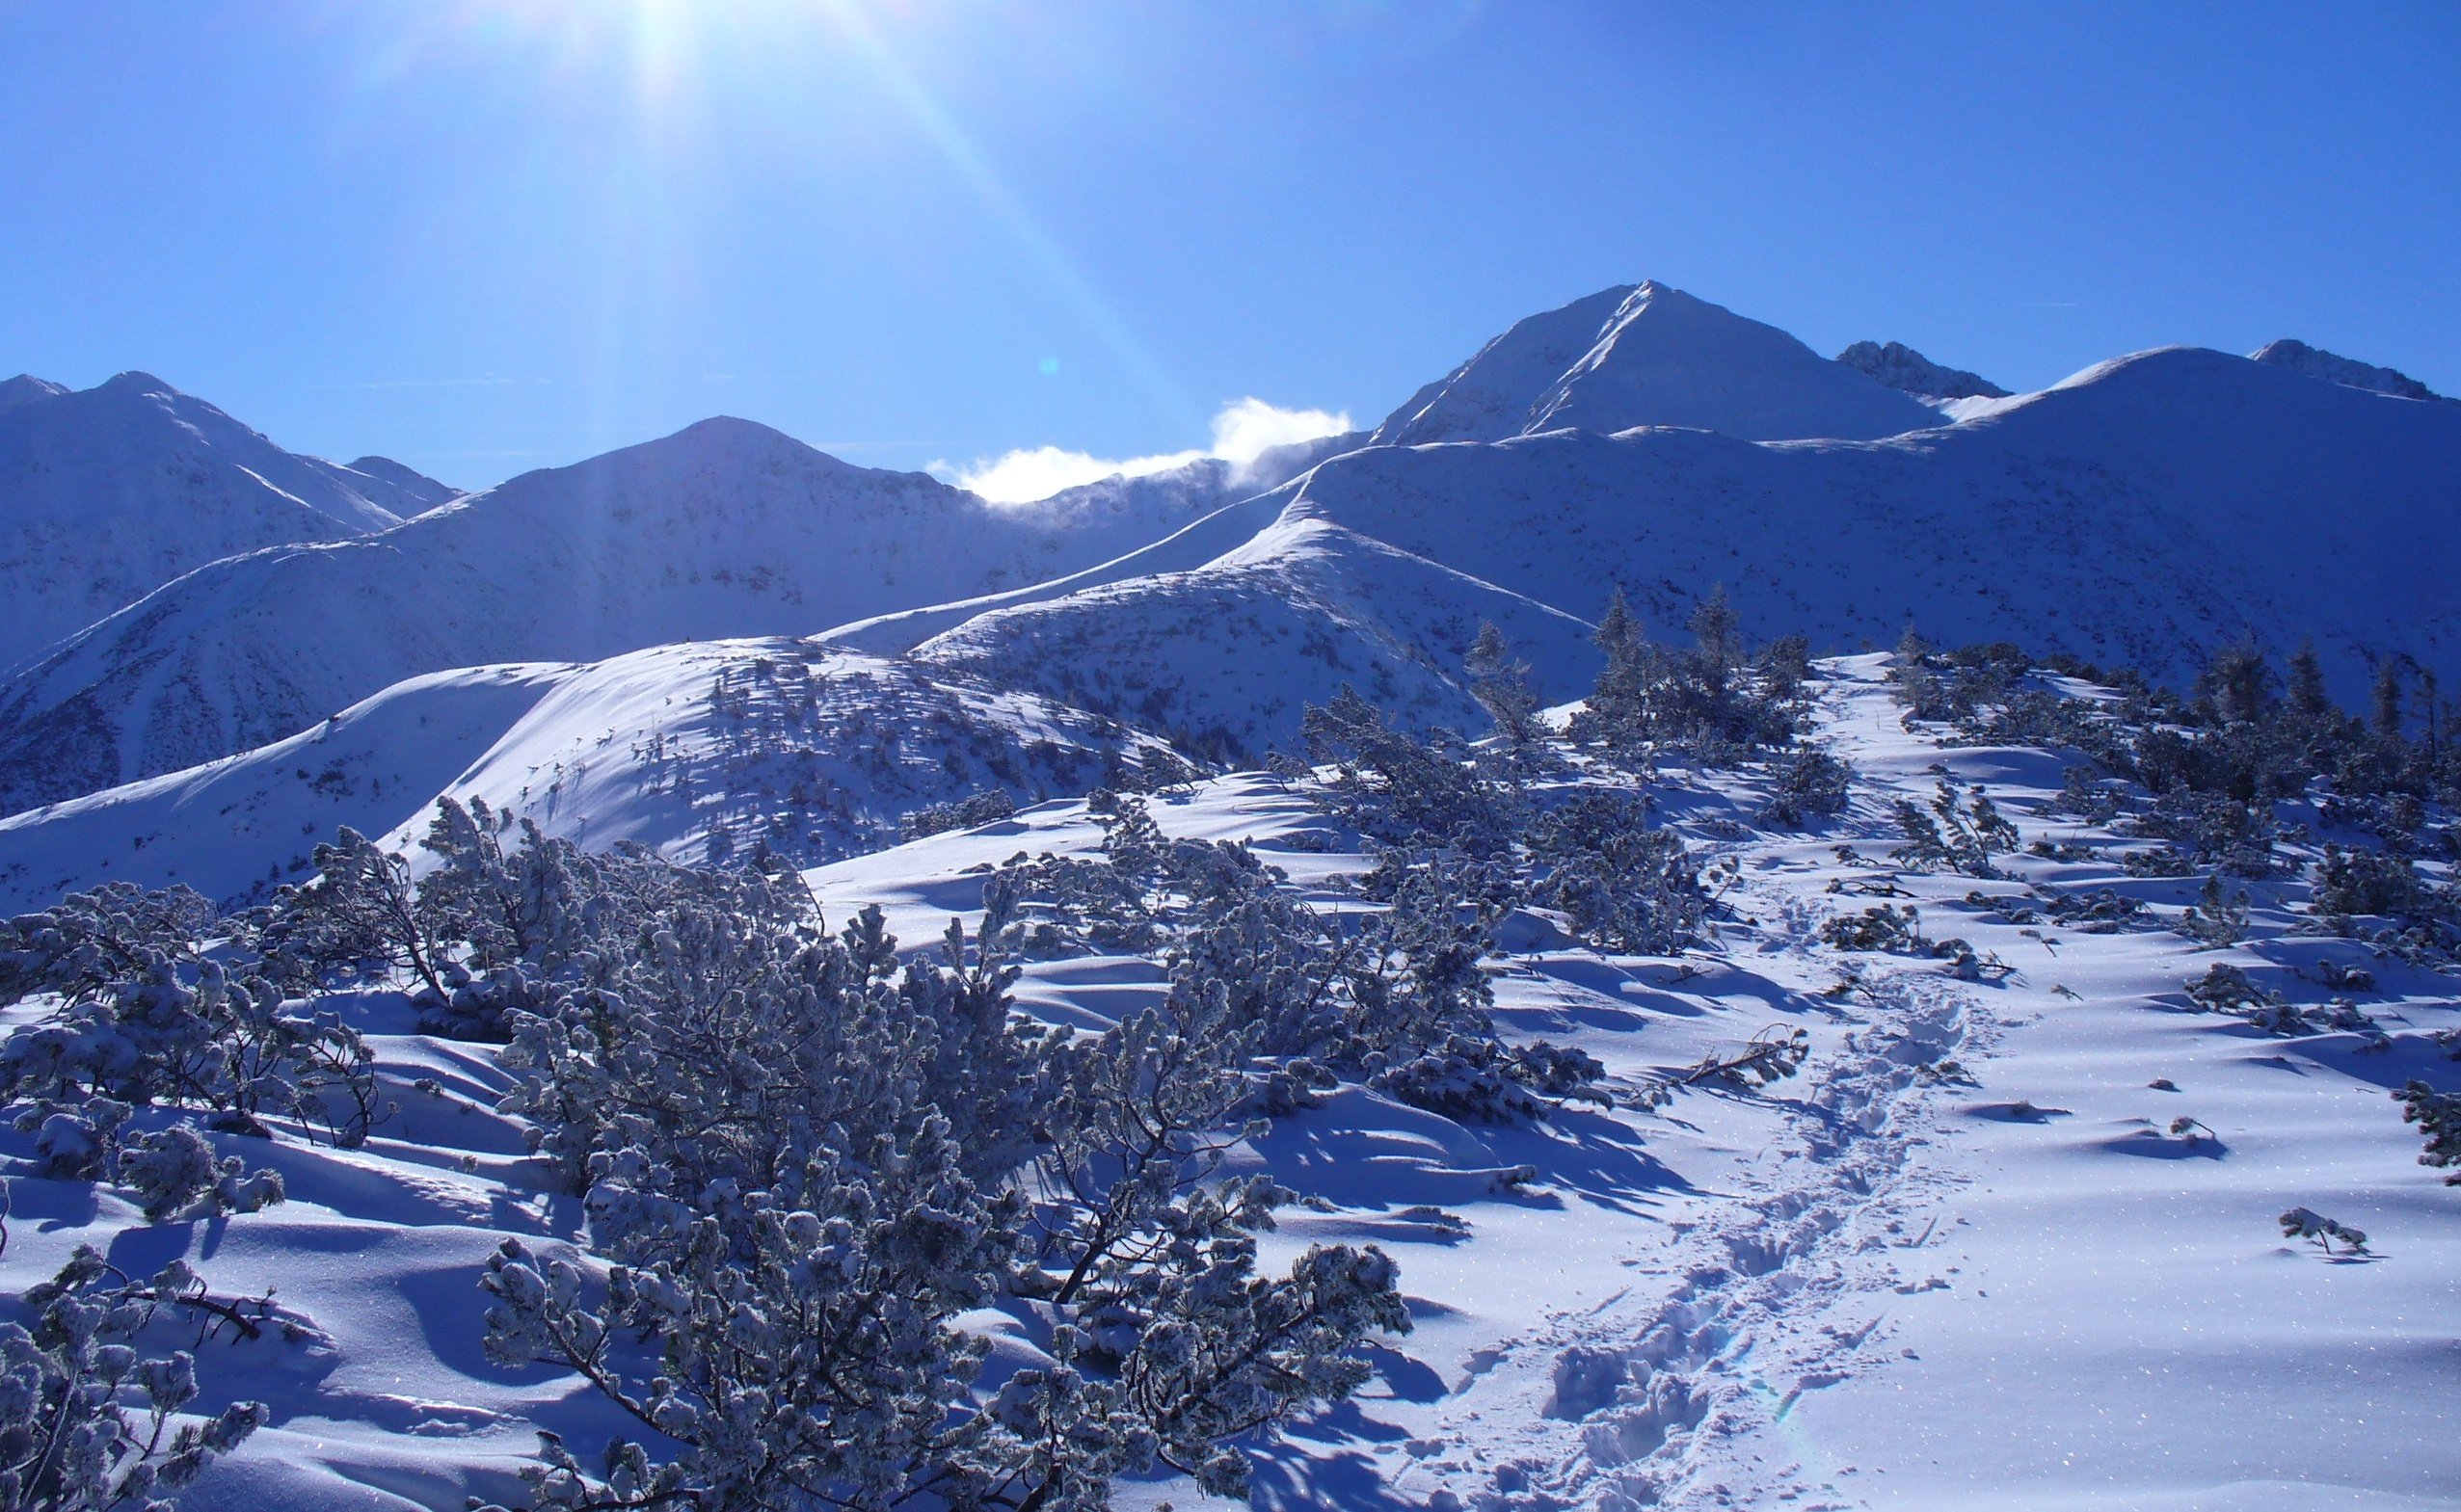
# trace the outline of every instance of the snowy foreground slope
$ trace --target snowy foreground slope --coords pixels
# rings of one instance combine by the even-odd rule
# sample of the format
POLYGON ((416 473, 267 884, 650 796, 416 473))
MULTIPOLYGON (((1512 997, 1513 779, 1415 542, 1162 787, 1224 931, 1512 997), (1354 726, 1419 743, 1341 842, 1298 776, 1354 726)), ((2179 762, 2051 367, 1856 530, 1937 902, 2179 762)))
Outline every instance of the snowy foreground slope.
MULTIPOLYGON (((1493 985, 1508 1038, 1546 1038, 1594 1054, 1619 1094, 1739 1048, 1775 1024, 1806 1033, 1802 1072, 1755 1091, 1702 1080, 1657 1108, 1568 1105, 1535 1127, 1465 1125, 1349 1083, 1238 1147, 1237 1169, 1266 1172, 1300 1196, 1265 1244, 1275 1266, 1307 1242, 1378 1243, 1397 1260, 1414 1328, 1369 1347, 1376 1375, 1358 1396, 1255 1446, 1254 1502, 1263 1507, 2052 1507, 2218 1509, 2446 1506, 2461 1482, 2461 1443, 2450 1431, 2461 1214, 2385 1093, 2409 1075, 2453 1080, 2428 1032, 2461 1027, 2448 978, 2291 928, 2304 883, 2251 881, 2248 942, 2216 951, 2176 932, 2194 882, 2131 876, 2106 831, 2042 815, 2073 756, 2028 748, 1949 747, 1902 729, 1875 656, 1825 668, 1815 731, 1857 769, 1847 812, 1804 832, 1760 827, 1761 776, 1665 770, 1651 788, 1659 821, 1735 868, 1716 935, 1680 958, 1619 956, 1581 945, 1543 911, 1511 917, 1493 985), (1891 866, 1894 799, 1927 800, 1942 773, 1986 789, 2023 833, 2072 859, 2002 857, 2010 879, 1987 882, 1891 866), (2300 1004, 2322 1004, 2327 962, 2371 968, 2359 1028, 2272 1038, 2237 1016, 2192 1012, 2183 987, 2225 963, 2300 1004), (1926 937, 1962 937, 1993 970, 1821 943, 1817 927, 1891 892, 1918 908, 1926 937), (2106 888, 2151 914, 2111 934, 2018 910, 2027 886, 2084 899, 2106 888), (2369 1256, 2340 1258, 2282 1237, 2274 1215, 2298 1205, 2367 1232, 2369 1256)), ((507 1082, 484 1046, 420 1036, 400 994, 373 991, 334 1000, 369 1035, 397 1112, 357 1152, 214 1134, 216 1148, 282 1171, 288 1202, 228 1218, 147 1225, 118 1189, 27 1176, 25 1136, 5 1134, 13 1212, 0 1289, 16 1294, 87 1241, 140 1276, 184 1254, 226 1294, 272 1291, 283 1329, 201 1350, 201 1411, 242 1394, 268 1402, 272 1419, 182 1500, 188 1509, 458 1508, 466 1492, 503 1497, 539 1426, 585 1450, 620 1425, 571 1375, 490 1365, 479 1349, 480 1269, 504 1235, 553 1247, 584 1235, 580 1202, 552 1194, 514 1120, 489 1109, 507 1082)), ((1019 852, 1093 855, 1103 837, 1082 802, 1059 802, 810 872, 832 923, 873 901, 911 949, 979 906, 981 873, 1019 852)), ((1333 880, 1370 864, 1307 791, 1243 773, 1152 801, 1172 836, 1249 841, 1320 906, 1358 906, 1333 880)), ((1160 998, 1160 968, 1128 955, 1075 954, 1028 966, 1016 998, 1047 1021, 1098 1028, 1160 998)), ((1213 1505, 1182 1481, 1125 1486, 1120 1504, 1213 1505)), ((1030 1326, 985 1310, 1003 1360, 1039 1351, 1030 1326)))
POLYGON ((15 663, 192 569, 223 557, 289 543, 336 540, 388 527, 453 496, 453 491, 386 459, 366 457, 347 466, 286 452, 217 408, 143 373, 130 372, 78 392, 24 375, 0 384, 0 668, 15 663))

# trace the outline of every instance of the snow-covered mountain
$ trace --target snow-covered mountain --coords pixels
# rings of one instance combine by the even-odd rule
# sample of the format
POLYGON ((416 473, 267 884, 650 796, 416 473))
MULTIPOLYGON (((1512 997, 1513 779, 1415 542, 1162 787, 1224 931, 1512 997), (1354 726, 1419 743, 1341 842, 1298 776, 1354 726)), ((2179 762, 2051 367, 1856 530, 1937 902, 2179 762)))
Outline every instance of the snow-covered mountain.
POLYGON ((2282 367, 2310 377, 2410 400, 2434 400, 2446 398, 2420 382, 2395 369, 2365 363, 2320 350, 2294 339, 2286 338, 2269 343, 2251 355, 2254 360, 2282 367))
POLYGON ((1855 343, 1839 354, 1835 360, 1887 385, 1923 399, 1945 400, 1979 398, 2007 398, 2010 392, 1974 373, 1936 363, 1914 349, 1894 341, 1884 344, 1866 340, 1855 343))
POLYGON ((533 472, 368 537, 256 552, 210 563, 89 628, 0 686, 0 809, 10 811, 182 768, 281 739, 400 680, 429 672, 512 660, 592 661, 643 647, 740 636, 801 634, 853 619, 1047 579, 1140 546, 1171 524, 1176 500, 1073 498, 999 507, 924 475, 854 467, 748 421, 718 419, 568 467, 533 472))
POLYGON ((963 675, 792 640, 708 641, 649 649, 596 663, 520 663, 412 676, 308 729, 252 752, 0 819, 0 915, 40 907, 69 889, 114 880, 192 887, 226 906, 258 901, 277 884, 308 875, 314 848, 344 824, 413 854, 439 797, 471 798, 596 849, 633 840, 687 863, 720 863, 761 845, 806 865, 894 844, 901 817, 926 807, 998 789, 1019 805, 1083 792, 1116 770, 1141 767, 1159 743, 1118 723, 963 675))
POLYGON ((1480 729, 1487 723, 1466 687, 1460 665, 1483 622, 1498 623, 1534 665, 1540 696, 1572 698, 1593 677, 1597 659, 1586 621, 1424 556, 1328 522, 1295 504, 1245 544, 1191 570, 1138 574, 1045 601, 989 610, 919 645, 913 657, 1137 723, 1203 756, 1252 760, 1276 744, 1288 749, 1308 703, 1324 703, 1349 683, 1411 725, 1480 729))
POLYGON ((288 547, 215 562, 102 622, 0 685, 0 809, 58 801, 276 743, 405 678, 512 660, 590 663, 646 648, 747 636, 821 635, 840 647, 1024 690, 1229 757, 1288 744, 1304 704, 1354 680, 1416 722, 1478 726, 1458 661, 1483 619, 1518 641, 1546 697, 1572 697, 1591 676, 1586 627, 1618 585, 1659 633, 1675 636, 1698 597, 1724 582, 1754 634, 1805 633, 1825 652, 1893 643, 1910 623, 1939 643, 2002 639, 2183 680, 2212 647, 2246 634, 2282 652, 2314 636, 2345 700, 2386 654, 2452 669, 2461 646, 2449 479, 2461 473, 2461 408, 2412 404, 2220 353, 2166 348, 2102 364, 2037 395, 1949 400, 1961 421, 1779 332, 1659 285, 1644 283, 1523 321, 1369 438, 1331 438, 1243 470, 1215 459, 1148 478, 1109 480, 1028 505, 993 505, 926 477, 852 467, 748 421, 718 420, 567 468, 532 473, 363 539, 288 547), (1429 444, 1448 430, 1500 437, 1429 444), (1304 472, 1251 495, 1281 468, 1304 472))
POLYGON ((182 573, 221 557, 293 543, 338 540, 385 528, 452 496, 453 490, 385 459, 366 458, 346 467, 283 450, 214 406, 142 373, 130 372, 81 392, 25 375, 0 385, 0 666, 16 663, 182 573))
POLYGON ((1301 707, 1348 680, 1374 685, 1411 719, 1478 723, 1457 681, 1460 651, 1483 618, 1523 642, 1547 697, 1571 697, 1591 673, 1586 649, 1566 629, 1598 614, 1617 586, 1659 634, 1676 637, 1698 597, 1721 582, 1756 634, 1805 633, 1823 650, 1892 644, 1910 623, 1943 645, 2004 639, 2184 682, 2211 649, 2247 634, 2283 654, 2313 635, 2344 699, 2356 703, 2377 657, 2405 653, 2431 667, 2461 664, 2461 607, 2447 587, 2461 570, 2448 481, 2461 471, 2461 410, 2392 402, 2210 351, 2175 348, 2104 363, 2043 393, 1998 402, 1966 422, 1879 441, 1753 443, 1698 431, 1565 432, 1487 444, 1367 448, 1330 459, 1283 490, 1218 511, 1147 549, 1051 585, 833 631, 848 643, 965 669, 1251 756, 1293 736, 1301 707))
POLYGON ((1404 445, 1461 440, 1493 441, 1569 426, 1607 434, 1637 426, 1675 426, 1712 430, 1750 440, 1817 438, 1874 438, 1939 424, 1939 415, 1909 395, 1827 359, 1785 332, 1659 283, 1614 287, 1517 323, 1450 374, 1419 390, 1373 433, 1376 445, 1404 445))

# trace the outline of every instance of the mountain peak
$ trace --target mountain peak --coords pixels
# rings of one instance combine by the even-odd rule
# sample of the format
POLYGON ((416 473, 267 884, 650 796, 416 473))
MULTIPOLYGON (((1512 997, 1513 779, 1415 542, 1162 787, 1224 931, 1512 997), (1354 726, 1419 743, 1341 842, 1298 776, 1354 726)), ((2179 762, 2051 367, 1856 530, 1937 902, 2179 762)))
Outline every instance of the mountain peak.
POLYGON ((2306 376, 2403 399, 2434 400, 2445 399, 2422 383, 2392 368, 2365 363, 2317 349, 2296 339, 2285 338, 2268 343, 2251 355, 2253 360, 2288 369, 2306 376))
POLYGON ((1827 361, 1790 334, 1655 280, 1609 288, 1516 323, 1446 378, 1427 386, 1384 421, 1373 438, 1374 444, 1414 444, 1458 440, 1490 441, 1565 427, 1610 433, 1645 425, 1708 429, 1752 441, 1817 438, 1874 438, 1939 424, 1939 415, 1916 400, 1850 368, 1827 361))
POLYGON ((1894 341, 1883 344, 1867 340, 1853 344, 1840 353, 1835 360, 1886 385, 1926 399, 2009 398, 2009 391, 1967 370, 1955 369, 1934 362, 1913 348, 1894 341))
POLYGON ((0 411, 60 395, 69 391, 63 385, 34 377, 27 373, 0 382, 0 411))
POLYGON ((154 394, 176 395, 179 391, 159 378, 140 370, 128 370, 116 375, 98 386, 101 391, 112 393, 154 394))

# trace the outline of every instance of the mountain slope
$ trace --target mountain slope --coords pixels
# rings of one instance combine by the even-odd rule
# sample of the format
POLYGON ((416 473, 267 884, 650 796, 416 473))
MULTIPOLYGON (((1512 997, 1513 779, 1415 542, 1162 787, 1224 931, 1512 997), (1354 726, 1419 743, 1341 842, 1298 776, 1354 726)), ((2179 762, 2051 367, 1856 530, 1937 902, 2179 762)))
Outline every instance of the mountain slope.
POLYGON ((1969 371, 1947 367, 1898 342, 1879 343, 1866 340, 1850 345, 1834 359, 1885 385, 1924 399, 2007 398, 2011 392, 1969 371))
POLYGON ((855 468, 749 421, 720 419, 566 468, 533 472, 365 539, 264 551, 210 564, 94 626, 0 688, 0 809, 13 810, 197 764, 281 738, 393 683, 421 673, 511 660, 596 660, 641 647, 726 637, 806 633, 843 621, 1046 579, 1140 545, 1163 528, 1138 509, 997 507, 925 476, 855 468))
POLYGON ((1306 704, 1324 703, 1348 683, 1410 726, 1484 729, 1488 720, 1467 690, 1460 666, 1484 621, 1496 623, 1537 670, 1539 697, 1559 701, 1584 691, 1597 666, 1588 623, 1440 564, 1305 515, 1295 506, 1244 544, 1192 570, 1137 575, 1052 599, 987 612, 915 648, 914 659, 1039 692, 1053 699, 1135 722, 1212 757, 1254 759, 1274 746, 1290 749, 1306 704))
POLYGON ((900 817, 924 807, 997 788, 1021 805, 1086 790, 1118 769, 1140 766, 1157 743, 1113 722, 965 676, 794 641, 749 639, 654 648, 589 664, 530 663, 465 669, 409 678, 302 732, 254 751, 0 819, 0 915, 45 905, 66 891, 121 879, 155 888, 183 883, 228 906, 260 900, 276 884, 307 876, 315 846, 346 824, 396 849, 414 850, 439 797, 471 798, 597 849, 630 840, 691 862, 720 862, 761 845, 806 865, 895 842, 900 817))
POLYGON ((1530 438, 1503 445, 1358 452, 1311 472, 1296 506, 1397 547, 1473 569, 1495 585, 1588 616, 1618 580, 1671 630, 1694 597, 1723 579, 1751 625, 1768 635, 1801 628, 1826 649, 1891 643, 1910 621, 1939 642, 2006 639, 2179 678, 2193 673, 2202 650, 2247 632, 2285 652, 2313 633, 2343 695, 2355 703, 2375 656, 2403 651, 2433 667, 2461 667, 2461 607, 2448 589, 2461 568, 2461 523, 2451 517, 2451 478, 2461 474, 2461 410, 2394 401, 2210 351, 2168 348, 2110 362, 1959 425, 1876 442, 1745 443, 1699 432, 1530 438))
POLYGON ((1515 324, 1450 375, 1424 387, 1373 433, 1376 445, 1407 445, 1455 440, 1492 440, 1567 427, 1609 433, 1645 425, 1707 429, 1747 439, 1815 438, 1874 438, 1939 424, 1939 415, 1915 399, 1846 366, 1829 361, 1787 333, 1658 283, 1611 288, 1515 324))
POLYGON ((2299 340, 2286 338, 2269 343, 2251 355, 2253 360, 2283 367, 2302 375, 2399 398, 2415 400, 2435 400, 2445 398, 2418 381, 2394 369, 2364 363, 2314 348, 2299 340))
POLYGON ((288 453, 213 406, 141 373, 124 373, 92 389, 73 391, 24 375, 0 385, 0 666, 17 662, 194 568, 221 557, 290 543, 337 540, 384 528, 451 493, 442 486, 390 463, 382 475, 288 453))
POLYGON ((1700 431, 1562 432, 1497 443, 1362 449, 1325 462, 1287 488, 1217 513, 1152 547, 1054 585, 841 632, 883 648, 928 627, 913 653, 1251 756, 1292 736, 1301 704, 1356 679, 1418 721, 1484 724, 1458 685, 1459 657, 1480 618, 1497 619, 1535 665, 1547 697, 1577 694, 1593 665, 1573 620, 1594 618, 1618 586, 1658 634, 1677 638, 1698 598, 1723 582, 1753 634, 1806 633, 1820 650, 1891 644, 1910 623, 1946 645, 2003 639, 2185 682, 2210 649, 2248 634, 2283 654, 2314 635, 2343 701, 2359 703, 2376 658, 2404 652, 2432 667, 2461 666, 2461 611, 2446 586, 2461 571, 2461 537, 2448 517, 2449 478, 2461 471, 2461 412, 2321 385, 2220 353, 2170 348, 2101 365, 2043 393, 1996 403, 1981 419, 1874 442, 1752 443, 1700 431))

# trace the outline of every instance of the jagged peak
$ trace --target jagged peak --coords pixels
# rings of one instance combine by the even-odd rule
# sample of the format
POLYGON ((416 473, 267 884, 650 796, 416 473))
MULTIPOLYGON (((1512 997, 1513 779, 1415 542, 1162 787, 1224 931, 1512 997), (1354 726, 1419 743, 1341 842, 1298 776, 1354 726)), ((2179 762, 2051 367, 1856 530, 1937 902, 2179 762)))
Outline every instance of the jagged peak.
POLYGON ((2272 341, 2250 355, 2252 360, 2291 370, 2304 376, 2403 399, 2428 401, 2446 399, 2422 383, 2394 368, 2366 363, 2318 349, 2291 337, 2272 341))
POLYGON ((1867 340, 1854 343, 1838 355, 1835 360, 1886 385, 1927 399, 2007 398, 2011 392, 1970 371, 1948 367, 1899 342, 1879 343, 1867 340))

